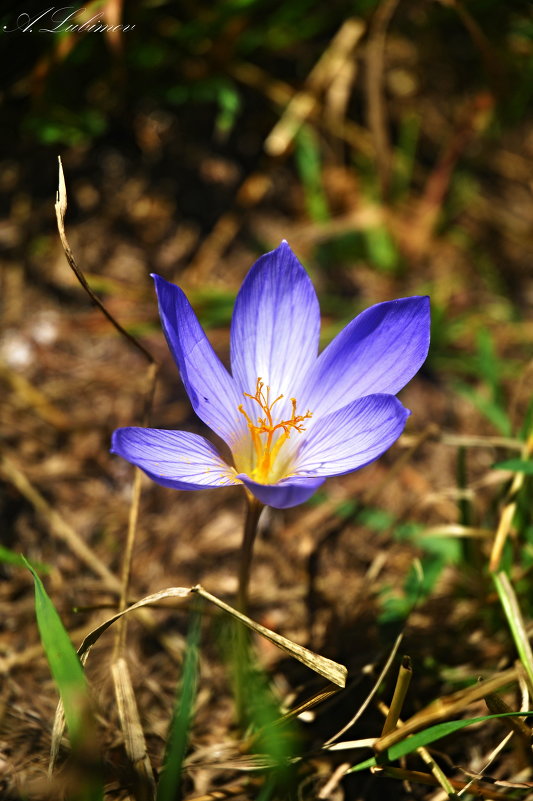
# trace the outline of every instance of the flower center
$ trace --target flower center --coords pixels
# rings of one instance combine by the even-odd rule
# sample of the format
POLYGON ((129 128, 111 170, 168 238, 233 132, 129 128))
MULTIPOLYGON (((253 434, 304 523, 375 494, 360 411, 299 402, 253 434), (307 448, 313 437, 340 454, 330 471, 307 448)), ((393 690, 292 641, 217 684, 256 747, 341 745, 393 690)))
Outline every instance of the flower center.
POLYGON ((237 408, 245 417, 252 437, 255 459, 255 465, 251 474, 252 478, 261 483, 267 483, 278 480, 271 475, 273 466, 282 446, 290 437, 292 431, 303 432, 305 428, 302 423, 313 416, 309 410, 305 415, 296 415, 297 400, 291 397, 292 413, 290 419, 275 423, 272 414, 273 407, 284 397, 282 394, 271 401, 270 396, 270 387, 266 386, 259 376, 256 383, 256 391, 254 395, 244 392, 244 396, 256 402, 264 415, 257 418, 257 424, 252 421, 242 404, 237 408))

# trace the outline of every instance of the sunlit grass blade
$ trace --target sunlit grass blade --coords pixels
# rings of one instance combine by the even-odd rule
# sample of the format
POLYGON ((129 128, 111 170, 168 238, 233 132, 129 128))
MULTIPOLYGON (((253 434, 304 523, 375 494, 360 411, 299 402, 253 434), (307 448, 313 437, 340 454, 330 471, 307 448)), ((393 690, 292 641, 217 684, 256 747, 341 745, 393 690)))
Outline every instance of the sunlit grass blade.
POLYGON ((533 475, 533 461, 516 458, 496 463, 491 467, 498 470, 507 470, 515 472, 522 472, 528 475, 533 475))
POLYGON ((63 701, 66 721, 73 743, 81 738, 89 705, 88 687, 83 669, 73 646, 55 608, 35 570, 26 559, 21 557, 33 576, 35 587, 35 606, 37 621, 42 642, 53 677, 57 685, 63 701))
POLYGON ((37 573, 27 560, 23 557, 23 561, 33 575, 35 590, 35 606, 37 622, 41 639, 51 672, 60 694, 75 760, 79 759, 79 768, 83 765, 87 775, 78 775, 73 798, 85 801, 99 801, 102 797, 102 788, 95 770, 98 759, 96 755, 96 740, 89 691, 84 671, 74 648, 57 612, 37 573))
MULTIPOLYGON (((415 734, 391 746, 384 754, 378 757, 381 762, 385 756, 388 761, 393 761, 409 754, 419 748, 430 744, 444 737, 469 726, 489 720, 506 717, 519 716, 529 717, 533 712, 529 711, 488 715, 467 719, 450 721, 437 724, 415 734)), ((377 757, 373 757, 350 768, 347 773, 358 772, 378 765, 377 757)))
POLYGON ((198 674, 200 632, 201 618, 199 608, 196 604, 193 609, 183 668, 181 687, 177 695, 167 741, 163 767, 156 797, 157 801, 174 801, 181 797, 179 790, 183 761, 188 743, 189 731, 196 694, 198 674))
POLYGON ((533 654, 527 633, 525 624, 515 592, 507 575, 503 572, 494 573, 492 577, 510 629, 522 664, 529 680, 530 692, 533 692, 533 654))

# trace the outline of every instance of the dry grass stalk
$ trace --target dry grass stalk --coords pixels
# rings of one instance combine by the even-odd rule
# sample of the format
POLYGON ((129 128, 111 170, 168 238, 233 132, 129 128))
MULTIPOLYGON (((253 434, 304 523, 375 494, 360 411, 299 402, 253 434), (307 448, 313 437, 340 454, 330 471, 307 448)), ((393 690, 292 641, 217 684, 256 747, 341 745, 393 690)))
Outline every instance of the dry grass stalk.
POLYGON ((33 410, 42 420, 60 431, 68 430, 71 426, 69 418, 59 409, 55 406, 49 398, 22 375, 14 371, 2 362, 0 362, 0 379, 9 384, 14 394, 19 405, 33 410))
POLYGON ((391 158, 391 149, 388 132, 383 89, 386 35, 390 21, 398 4, 398 0, 384 0, 378 7, 374 14, 371 24, 366 49, 366 98, 368 122, 375 145, 378 174, 381 188, 382 198, 386 197, 390 178, 391 158))
MULTIPOLYGON (((247 63, 237 63, 229 66, 229 71, 236 80, 259 91, 269 100, 277 106, 285 107, 289 104, 296 94, 292 86, 279 79, 273 79, 270 74, 254 64, 247 63)), ((341 124, 335 115, 327 114, 327 107, 323 108, 317 97, 317 102, 308 116, 315 122, 325 123, 327 129, 330 133, 370 159, 375 155, 375 149, 371 134, 366 129, 349 119, 343 119, 341 124)), ((350 67, 351 61, 346 65, 350 67)))
POLYGON ((56 216, 58 231, 67 261, 83 288, 90 298, 93 304, 97 306, 108 320, 121 335, 127 339, 129 343, 142 353, 149 363, 154 363, 155 361, 151 353, 140 343, 138 339, 125 330, 107 309, 102 302, 90 287, 83 273, 79 268, 77 264, 67 239, 64 224, 64 220, 67 207, 67 200, 66 185, 62 165, 61 158, 58 156, 59 168, 59 182, 55 206, 56 216))
POLYGON ((319 791, 317 797, 319 799, 326 799, 330 798, 332 794, 346 774, 347 770, 352 766, 347 762, 337 766, 328 780, 319 791))
MULTIPOLYGON (((88 657, 91 648, 101 635, 115 622, 127 614, 149 604, 154 604, 161 600, 169 598, 178 598, 183 599, 189 596, 194 592, 227 612, 250 629, 264 637, 294 658, 301 662, 320 675, 339 687, 345 687, 347 670, 344 666, 317 654, 297 644, 257 623, 197 585, 193 588, 168 588, 157 593, 147 596, 126 609, 119 612, 105 621, 87 635, 77 651, 83 665, 88 657)), ((62 710, 58 707, 54 726, 57 730, 57 735, 52 748, 57 755, 58 743, 62 736, 64 727, 61 723, 62 710)), ((333 692, 328 689, 307 703, 306 708, 325 699, 333 692)), ((296 714, 304 710, 302 706, 296 714)))
MULTIPOLYGON (((97 575, 101 578, 106 589, 120 597, 123 587, 122 583, 105 565, 79 535, 49 503, 31 483, 20 469, 4 454, 0 458, 0 472, 33 506, 48 527, 51 534, 65 543, 75 555, 97 575)), ((183 641, 178 641, 176 637, 157 633, 158 638, 171 657, 180 664, 183 647, 183 641)), ((157 627, 153 617, 148 609, 139 609, 139 620, 153 633, 157 627)), ((26 662, 33 652, 29 651, 30 656, 13 656, 13 664, 19 664, 21 659, 26 662)), ((9 662, 0 662, 0 671, 6 666, 9 662)))
MULTIPOLYGON (((121 590, 119 602, 119 612, 126 608, 129 590, 133 556, 142 488, 142 471, 135 467, 131 502, 128 521, 128 527, 125 550, 122 564, 121 581, 121 590)), ((148 366, 146 380, 147 386, 142 420, 143 426, 147 424, 154 396, 158 372, 158 367, 154 362, 148 366)), ((122 618, 116 633, 114 652, 115 660, 124 648, 126 635, 126 618, 122 618)))
MULTIPOLYGON (((497 572, 499 567, 505 543, 510 532, 514 516, 517 506, 517 497, 524 483, 525 477, 525 472, 516 472, 510 487, 500 518, 494 541, 489 564, 489 568, 491 572, 497 572)), ((525 461, 530 457, 533 451, 533 434, 530 434, 526 443, 522 445, 522 457, 525 461)))
POLYGON ((371 690, 367 697, 354 716, 350 719, 348 723, 339 730, 336 734, 329 738, 325 744, 326 747, 330 747, 347 731, 357 722, 369 705, 379 690, 382 684, 393 664, 403 638, 403 631, 397 636, 390 653, 371 690))
MULTIPOLYGON (((130 612, 140 610, 145 606, 167 598, 184 598, 191 594, 191 590, 183 588, 170 588, 150 595, 129 607, 117 613, 87 634, 77 652, 83 666, 85 665, 92 647, 102 634, 115 622, 130 612)), ((49 768, 50 773, 54 768, 65 726, 62 702, 60 701, 57 707, 54 721, 49 768)), ((122 696, 119 703, 123 703, 122 696)), ((122 722, 122 717, 118 712, 122 722)))
MULTIPOLYGON (((530 726, 520 717, 508 717, 502 719, 502 723, 508 727, 512 733, 516 734, 521 738, 528 749, 531 747, 532 731, 530 726)), ((499 694, 489 693, 484 699, 488 709, 491 714, 506 714, 514 711, 506 703, 499 694)))
POLYGON ((315 653, 304 647, 299 645, 261 625, 214 596, 199 585, 192 590, 228 613, 253 631, 261 635, 300 662, 332 683, 342 688, 345 687, 347 674, 346 667, 315 653))
POLYGON ((489 539, 493 534, 491 529, 478 528, 454 523, 452 524, 443 524, 426 528, 422 534, 422 538, 447 537, 472 538, 489 539))
POLYGON ((111 667, 121 728, 124 736, 125 749, 128 757, 136 774, 138 782, 135 786, 134 790, 136 801, 153 801, 156 794, 156 786, 151 764, 147 751, 143 730, 140 720, 128 666, 125 658, 120 658, 113 662, 111 667))
POLYGON ((120 582, 63 517, 56 511, 33 485, 19 467, 4 453, 0 458, 0 471, 9 482, 28 500, 45 523, 53 535, 65 543, 73 553, 97 575, 101 578, 106 588, 114 593, 119 593, 121 588, 120 582))
POLYGON ((408 656, 404 656, 401 663, 392 700, 386 716, 381 735, 383 738, 387 734, 395 729, 400 719, 401 712, 408 690, 412 676, 412 670, 411 661, 408 656))
MULTIPOLYGON (((38 660, 46 658, 41 642, 40 642, 21 651, 12 653, 8 655, 0 657, 0 675, 8 674, 13 668, 18 668, 38 660)), ((85 624, 83 627, 79 627, 70 632, 70 637, 74 640, 78 640, 83 637, 87 628, 85 624)))
MULTIPOLYGON (((403 781, 409 781, 426 785, 435 786, 442 786, 440 781, 433 775, 426 773, 389 766, 382 768, 382 774, 403 781)), ((454 779, 447 779, 453 790, 461 791, 468 787, 471 794, 474 794, 481 798, 488 799, 495 801, 509 801, 509 795, 491 788, 483 787, 476 782, 471 786, 464 782, 454 779)))
POLYGON ((285 155, 301 126, 317 107, 318 101, 317 94, 331 88, 332 84, 343 72, 346 65, 351 63, 355 50, 365 31, 365 24, 359 18, 350 18, 345 21, 307 77, 303 90, 293 95, 285 109, 284 113, 265 140, 264 149, 270 156, 277 157, 285 155))
POLYGON ((399 728, 376 741, 375 748, 378 753, 384 752, 394 744, 403 740, 409 735, 445 719, 457 713, 463 713, 467 705, 483 698, 487 695, 517 681, 519 673, 518 667, 513 667, 479 683, 475 686, 464 689, 438 699, 410 718, 399 728))
POLYGON ((246 786, 241 784, 236 785, 231 785, 225 788, 221 788, 200 796, 191 797, 186 801, 224 801, 224 799, 230 799, 245 793, 246 791, 246 786))
MULTIPOLYGON (((399 702, 403 703, 403 697, 397 699, 397 691, 399 690, 398 697, 402 693, 405 686, 405 679, 402 679, 402 670, 400 669, 399 679, 397 683, 391 706, 389 707, 382 702, 378 703, 378 707, 385 716, 385 722, 383 730, 384 734, 393 730, 398 725, 404 724, 398 713, 400 709, 399 702)), ((450 799, 455 797, 454 789, 450 781, 425 747, 419 747, 415 751, 430 769, 437 784, 439 784, 450 799)), ((379 773, 384 769, 380 766, 372 769, 372 772, 379 773)))
MULTIPOLYGON (((146 745, 126 661, 120 657, 125 645, 126 631, 126 618, 122 616, 116 635, 112 671, 120 723, 124 738, 126 751, 139 780, 135 793, 137 801, 151 801, 156 795, 155 781, 146 749, 146 745)), ((132 336, 119 324, 93 292, 76 262, 67 239, 64 227, 64 220, 67 207, 67 193, 61 159, 59 159, 59 185, 55 207, 59 234, 68 263, 92 301, 119 332, 146 357, 149 363, 147 374, 147 386, 143 418, 145 423, 150 411, 157 378, 157 365, 152 356, 136 338, 132 336)), ((126 542, 120 585, 119 612, 125 610, 127 603, 135 538, 140 505, 142 473, 137 468, 135 471, 126 542)), ((54 733, 50 766, 53 766, 64 726, 64 719, 58 707, 54 724, 54 733)))

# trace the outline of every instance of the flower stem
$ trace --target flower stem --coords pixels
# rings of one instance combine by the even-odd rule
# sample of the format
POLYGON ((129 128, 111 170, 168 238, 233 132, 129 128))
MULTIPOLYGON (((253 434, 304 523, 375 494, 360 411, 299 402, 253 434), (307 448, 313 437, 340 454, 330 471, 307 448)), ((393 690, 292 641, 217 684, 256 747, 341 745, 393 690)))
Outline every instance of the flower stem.
POLYGON ((247 497, 247 509, 243 535, 239 569, 237 607, 240 612, 246 614, 248 602, 248 590, 254 542, 256 537, 259 519, 263 506, 261 502, 254 498, 247 497))

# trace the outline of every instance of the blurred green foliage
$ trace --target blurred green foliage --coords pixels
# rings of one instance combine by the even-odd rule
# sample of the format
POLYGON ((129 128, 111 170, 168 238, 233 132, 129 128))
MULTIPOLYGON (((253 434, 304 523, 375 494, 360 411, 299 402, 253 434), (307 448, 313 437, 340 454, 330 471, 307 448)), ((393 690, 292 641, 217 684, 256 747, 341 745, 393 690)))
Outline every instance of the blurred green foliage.
POLYGON ((183 769, 183 761, 185 757, 190 734, 190 728, 192 723, 194 706, 196 700, 199 669, 199 653, 201 630, 201 621, 200 608, 197 603, 193 608, 179 687, 176 697, 167 739, 166 740, 164 761, 157 790, 156 801, 173 801, 181 796, 180 788, 183 769))
MULTIPOLYGON (((0 26, 10 33, 4 33, 3 43, 8 87, 2 101, 26 104, 24 134, 46 143, 76 144, 94 141, 121 120, 148 106, 166 106, 178 110, 194 104, 210 108, 215 130, 225 137, 250 112, 248 90, 232 77, 232 66, 245 60, 267 67, 273 78, 287 79, 296 85, 305 77, 325 45, 343 21, 352 15, 368 20, 378 4, 376 0, 340 0, 326 6, 317 0, 299 0, 289 3, 260 0, 221 0, 194 4, 141 0, 125 4, 121 23, 131 28, 124 31, 118 45, 103 33, 67 33, 61 25, 56 33, 33 32, 29 48, 29 34, 16 29, 21 12, 20 6, 5 4, 0 13, 0 26)), ((527 3, 477 2, 468 3, 468 14, 490 42, 490 50, 483 51, 481 44, 471 41, 459 14, 448 4, 413 4, 396 12, 395 26, 421 38, 422 55, 430 55, 437 69, 442 63, 442 80, 463 83, 463 92, 473 91, 482 83, 497 80, 490 72, 490 58, 503 87, 498 125, 517 121, 527 108, 533 92, 532 26, 527 3), (449 59, 450 45, 454 54, 453 65, 449 59)), ((395 195, 403 193, 412 173, 419 132, 417 116, 407 107, 397 135, 398 146, 393 187, 395 195)), ((79 10, 68 22, 80 24, 92 15, 106 11, 105 2, 72 5, 79 10)), ((37 16, 45 9, 36 5, 28 13, 37 16)), ((298 144, 310 155, 310 141, 298 144)))

